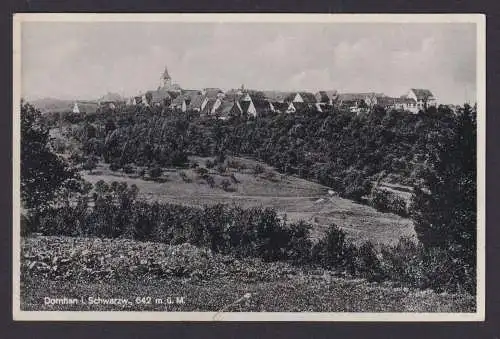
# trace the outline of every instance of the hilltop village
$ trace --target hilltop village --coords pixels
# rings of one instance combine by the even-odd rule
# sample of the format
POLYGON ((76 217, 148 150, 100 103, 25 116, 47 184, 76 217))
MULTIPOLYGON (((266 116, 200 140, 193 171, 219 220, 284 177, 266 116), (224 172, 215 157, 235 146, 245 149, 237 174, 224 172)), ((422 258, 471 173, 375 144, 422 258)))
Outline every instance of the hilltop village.
POLYGON ((154 107, 183 112, 189 111, 198 112, 202 116, 217 117, 221 119, 226 119, 232 116, 258 116, 270 113, 292 113, 305 110, 321 112, 329 110, 334 107, 346 109, 355 114, 366 112, 375 106, 381 107, 387 110, 392 109, 417 113, 437 104, 437 99, 430 90, 413 88, 400 97, 392 97, 379 93, 372 92, 366 93, 340 93, 335 90, 322 90, 315 93, 304 91, 279 91, 246 89, 244 85, 237 89, 232 89, 225 92, 219 88, 185 89, 173 82, 166 66, 160 78, 160 84, 157 89, 143 92, 129 98, 124 98, 118 94, 108 93, 96 102, 75 102, 72 109, 74 113, 87 112, 98 109, 105 110, 114 110, 124 106, 137 106, 154 107))

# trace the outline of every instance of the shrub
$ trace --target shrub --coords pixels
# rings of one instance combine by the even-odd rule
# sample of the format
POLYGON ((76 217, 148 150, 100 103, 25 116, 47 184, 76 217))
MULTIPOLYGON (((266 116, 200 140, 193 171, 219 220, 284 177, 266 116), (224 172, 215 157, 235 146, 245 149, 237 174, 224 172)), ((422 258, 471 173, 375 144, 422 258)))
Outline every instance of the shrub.
POLYGON ((346 241, 346 233, 333 223, 328 229, 324 237, 319 240, 312 249, 312 254, 314 261, 326 268, 333 269, 344 267, 346 262, 345 251, 348 245, 346 241))
POLYGON ((94 157, 92 156, 87 158, 82 167, 83 167, 84 170, 88 170, 91 174, 93 169, 94 170, 97 166, 97 159, 94 157))
POLYGON ((229 180, 225 179, 221 182, 221 188, 222 186, 223 190, 228 191, 231 186, 231 182, 230 184, 229 180))
POLYGON ((199 176, 204 177, 207 175, 208 175, 208 170, 206 168, 202 167, 200 167, 196 168, 196 172, 199 176))
POLYGON ((288 228, 288 242, 286 247, 286 251, 285 258, 295 264, 307 264, 311 262, 311 258, 312 242, 310 238, 310 230, 313 229, 311 225, 306 223, 303 221, 298 221, 300 222, 290 224, 288 228))
POLYGON ((216 163, 215 161, 211 161, 210 159, 207 159, 205 163, 206 168, 211 169, 215 167, 216 163))
POLYGON ((395 246, 383 246, 381 249, 381 260, 380 258, 381 267, 387 277, 392 281, 396 281, 415 288, 420 288, 426 285, 426 275, 423 260, 423 247, 409 238, 401 238, 395 246))
POLYGON ((213 177, 214 176, 208 175, 205 178, 206 182, 210 185, 211 188, 214 188, 215 186, 215 181, 213 177))
POLYGON ((134 172, 134 169, 132 165, 130 164, 126 164, 122 167, 123 169, 123 170, 126 174, 130 174, 134 172))
POLYGON ((188 183, 192 181, 187 175, 186 172, 182 171, 180 171, 179 174, 181 178, 184 182, 188 183))
POLYGON ((362 277, 370 281, 376 281, 378 282, 384 280, 385 276, 380 262, 373 244, 371 242, 367 241, 360 246, 357 251, 356 269, 362 277))
POLYGON ((218 166, 217 164, 217 171, 221 174, 225 173, 226 172, 226 168, 223 164, 219 164, 218 166))
POLYGON ((159 178, 162 174, 163 172, 162 168, 158 166, 154 166, 149 169, 148 173, 151 178, 155 179, 159 178))
POLYGON ((121 167, 118 163, 114 162, 110 164, 109 169, 112 171, 118 171, 121 167))
POLYGON ((379 189, 375 189, 372 191, 371 198, 369 204, 378 210, 385 212, 391 212, 403 216, 407 215, 406 203, 404 199, 396 194, 391 192, 387 190, 379 189))
POLYGON ((256 164, 253 169, 254 174, 256 175, 264 173, 265 169, 264 168, 261 164, 256 164))

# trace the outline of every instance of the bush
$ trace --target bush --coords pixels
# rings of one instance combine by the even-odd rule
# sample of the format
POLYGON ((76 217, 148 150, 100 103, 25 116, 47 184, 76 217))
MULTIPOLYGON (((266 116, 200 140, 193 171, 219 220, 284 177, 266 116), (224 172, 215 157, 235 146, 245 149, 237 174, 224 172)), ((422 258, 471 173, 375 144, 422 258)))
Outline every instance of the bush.
POLYGON ((404 199, 396 194, 391 192, 387 190, 379 189, 373 189, 371 197, 369 204, 378 210, 384 212, 391 212, 403 216, 407 216, 407 212, 406 203, 404 199))
POLYGON ((179 175, 184 182, 189 183, 192 181, 191 178, 188 177, 186 173, 187 172, 181 171, 180 170, 179 175))
POLYGON ((310 231, 313 227, 311 225, 304 222, 304 221, 300 221, 289 225, 288 232, 288 243, 286 247, 286 251, 285 256, 286 260, 290 260, 292 263, 302 265, 311 263, 312 242, 310 238, 310 231))
POLYGON ((226 172, 226 168, 223 164, 219 164, 218 166, 217 164, 217 171, 221 174, 225 173, 226 172))
POLYGON ((375 281, 379 282, 385 279, 385 275, 373 244, 369 241, 362 244, 358 249, 356 265, 356 269, 362 277, 370 281, 375 281))
POLYGON ((231 186, 231 183, 228 181, 230 180, 224 179, 221 184, 221 188, 222 186, 223 190, 228 191, 231 186))
POLYGON ((197 167, 199 168, 195 168, 197 169, 195 170, 197 174, 201 177, 206 177, 204 176, 208 175, 208 170, 206 168, 202 167, 197 167))
POLYGON ((118 163, 114 162, 110 164, 109 169, 112 171, 118 171, 121 167, 118 163))
POLYGON ((215 186, 215 181, 213 177, 214 176, 208 175, 205 178, 206 182, 210 185, 211 188, 214 188, 215 186))
POLYGON ((261 164, 256 164, 254 167, 253 171, 255 175, 261 174, 264 173, 265 169, 264 168, 261 164))
POLYGON ((157 166, 153 166, 155 167, 150 168, 148 172, 149 176, 153 179, 157 179, 158 178, 162 175, 163 171, 161 167, 157 166))
POLYGON ((381 260, 380 258, 381 267, 387 277, 392 281, 400 282, 410 287, 421 288, 426 285, 426 275, 423 263, 423 248, 410 238, 401 238, 395 246, 383 246, 381 249, 381 260))
POLYGON ((122 167, 124 172, 124 173, 128 174, 132 174, 134 171, 134 169, 132 165, 130 164, 126 164, 122 167))
POLYGON ((97 166, 97 160, 95 157, 91 156, 92 157, 88 157, 82 166, 84 170, 88 170, 91 173, 97 166))
POLYGON ((215 167, 216 163, 215 161, 211 161, 210 159, 207 159, 205 163, 206 168, 211 169, 215 167))
POLYGON ((348 246, 346 239, 346 233, 333 223, 328 229, 325 236, 318 241, 312 249, 312 254, 314 262, 318 263, 325 268, 336 269, 345 267, 347 262, 346 253, 346 249, 348 246))

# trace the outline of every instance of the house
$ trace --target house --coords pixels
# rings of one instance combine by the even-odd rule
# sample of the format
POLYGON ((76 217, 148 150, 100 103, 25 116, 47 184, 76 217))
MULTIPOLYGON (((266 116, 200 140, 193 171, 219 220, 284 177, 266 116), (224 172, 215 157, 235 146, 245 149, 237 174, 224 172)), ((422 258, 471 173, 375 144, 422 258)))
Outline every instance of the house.
POLYGON ((413 89, 412 87, 404 97, 412 99, 416 101, 417 105, 417 111, 426 109, 429 107, 433 106, 437 107, 437 100, 436 98, 430 90, 426 89, 413 89))
POLYGON ((417 111, 416 106, 416 101, 412 99, 404 97, 394 97, 384 96, 382 97, 378 97, 376 105, 383 108, 387 110, 392 110, 390 109, 398 110, 414 112, 415 113, 417 111))
POLYGON ((339 93, 337 99, 337 104, 341 107, 348 109, 353 113, 359 113, 363 111, 367 111, 367 109, 376 105, 381 98, 387 97, 382 93, 366 92, 368 93, 339 93))
POLYGON ((287 110, 288 113, 293 112, 302 111, 307 109, 311 109, 316 110, 316 103, 317 103, 315 95, 309 92, 294 92, 289 95, 285 98, 285 102, 289 103, 287 110))
POLYGON ((338 92, 335 90, 328 90, 330 91, 323 90, 325 91, 320 91, 315 94, 316 102, 323 104, 329 105, 333 105, 336 103, 338 96, 338 92))
POLYGON ((206 99, 203 95, 199 94, 201 95, 197 95, 190 97, 190 101, 191 102, 187 103, 187 109, 192 111, 201 112, 202 110, 203 103, 204 103, 206 99))
POLYGON ((287 112, 288 107, 289 109, 289 104, 285 102, 274 102, 276 103, 272 103, 274 110, 274 112, 279 113, 283 113, 287 112))
POLYGON ((254 117, 267 114, 274 112, 274 108, 272 103, 266 100, 265 97, 258 92, 246 92, 239 101, 243 114, 254 117))
POLYGON ((172 100, 172 96, 170 95, 168 91, 165 90, 160 88, 158 90, 150 92, 150 96, 151 100, 150 104, 153 106, 167 107, 171 104, 172 100))
POLYGON ((78 100, 80 101, 75 101, 72 106, 68 107, 65 111, 70 111, 76 114, 95 114, 100 108, 100 106, 98 102, 92 101, 78 100))
POLYGON ((413 98, 401 97, 399 98, 395 98, 393 108, 397 110, 410 111, 408 112, 416 113, 418 112, 417 103, 413 98))
POLYGON ((215 109, 214 114, 216 116, 220 119, 225 120, 230 119, 228 118, 242 116, 243 114, 243 110, 241 106, 239 101, 235 101, 223 100, 219 106, 215 109))
POLYGON ((216 98, 209 98, 205 97, 203 103, 200 113, 202 114, 200 115, 211 116, 214 109, 214 106, 216 106, 216 102, 219 100, 216 98))
POLYGON ((186 97, 182 95, 180 95, 172 100, 170 107, 175 110, 179 110, 182 112, 186 112, 187 110, 187 106, 186 97))
POLYGON ((116 108, 124 105, 126 101, 122 96, 116 93, 114 93, 108 92, 108 93, 99 99, 97 100, 98 104, 101 109, 108 109, 112 110, 116 109, 116 108))
POLYGON ((242 88, 238 89, 231 89, 225 92, 224 94, 224 98, 229 100, 232 101, 238 100, 244 95, 245 91, 243 85, 242 88))
POLYGON ((202 91, 202 95, 203 95, 209 98, 219 98, 224 96, 224 92, 219 88, 204 88, 202 91))

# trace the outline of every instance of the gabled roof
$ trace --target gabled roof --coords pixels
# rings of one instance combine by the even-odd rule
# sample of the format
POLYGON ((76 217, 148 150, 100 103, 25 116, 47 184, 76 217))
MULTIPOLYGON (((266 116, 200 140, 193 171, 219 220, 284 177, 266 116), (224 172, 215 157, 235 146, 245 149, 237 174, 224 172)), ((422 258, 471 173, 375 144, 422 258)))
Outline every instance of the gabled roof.
MULTIPOLYGON (((83 101, 79 101, 74 103, 77 104, 78 109, 80 113, 95 113, 99 107, 100 106, 96 103, 88 102, 89 101, 81 102, 83 101)), ((71 106, 71 111, 74 107, 74 104, 72 105, 71 106)))
POLYGON ((224 94, 224 99, 228 101, 238 101, 242 98, 244 94, 242 94, 235 92, 226 92, 225 96, 224 94))
POLYGON ((197 96, 192 96, 189 104, 189 108, 194 109, 201 109, 201 106, 203 102, 204 98, 204 96, 200 95, 195 95, 197 96))
POLYGON ((179 96, 172 100, 172 101, 171 105, 176 106, 181 106, 184 102, 185 101, 185 97, 181 95, 179 96))
POLYGON ((251 103, 251 101, 241 101, 240 104, 241 107, 243 112, 244 113, 246 114, 247 113, 251 103))
POLYGON ((204 88, 203 91, 205 95, 206 96, 210 98, 217 98, 219 94, 224 93, 221 89, 217 88, 204 88))
POLYGON ((222 116, 229 116, 235 102, 226 101, 222 101, 220 106, 217 109, 217 114, 221 115, 222 116))
POLYGON ((314 94, 309 92, 299 92, 300 95, 304 101, 304 103, 316 103, 316 98, 314 94))
POLYGON ((167 100, 171 99, 171 98, 170 94, 167 91, 161 89, 154 91, 150 92, 152 96, 151 102, 154 103, 161 103, 165 100, 167 100))
POLYGON ((293 107, 298 111, 308 109, 316 109, 315 102, 314 103, 302 102, 293 102, 293 107))
POLYGON ((411 89, 419 101, 420 100, 426 100, 430 98, 434 98, 434 97, 431 91, 427 89, 411 89))
POLYGON ((202 112, 205 114, 210 114, 212 109, 214 105, 217 100, 218 99, 212 98, 208 98, 208 100, 202 112))
POLYGON ((284 100, 286 102, 292 102, 298 93, 302 98, 305 103, 314 103, 316 102, 316 98, 314 94, 309 92, 302 91, 300 92, 291 92, 286 96, 284 100))
POLYGON ((331 100, 334 101, 337 99, 338 93, 336 90, 330 90, 326 91, 320 91, 315 94, 315 95, 317 102, 327 103, 328 102, 331 100))
POLYGON ((384 97, 384 93, 367 92, 369 93, 339 93, 338 96, 338 100, 343 101, 353 101, 364 100, 368 98, 376 97, 377 98, 384 97))
POLYGON ((274 102, 273 105, 275 109, 276 110, 281 112, 285 112, 288 108, 289 104, 284 102, 274 102))
POLYGON ((194 96, 201 95, 202 93, 202 91, 200 90, 196 90, 184 89, 181 91, 182 95, 193 97, 194 96))

